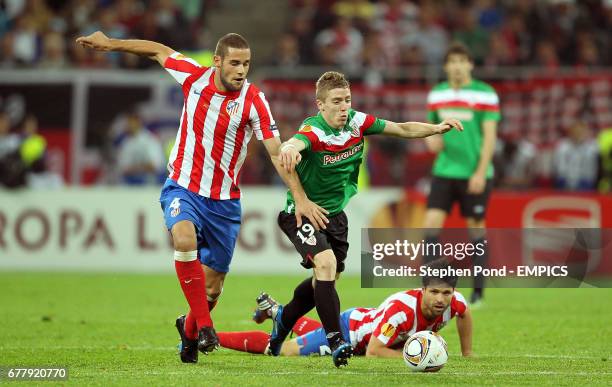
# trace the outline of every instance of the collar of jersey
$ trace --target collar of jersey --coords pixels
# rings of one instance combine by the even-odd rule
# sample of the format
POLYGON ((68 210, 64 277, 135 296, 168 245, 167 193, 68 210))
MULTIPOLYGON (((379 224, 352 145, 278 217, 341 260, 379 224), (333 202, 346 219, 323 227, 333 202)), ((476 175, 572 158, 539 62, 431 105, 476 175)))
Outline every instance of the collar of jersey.
MULTIPOLYGON (((209 85, 208 85, 214 93, 229 97, 237 97, 240 95, 242 88, 240 90, 234 91, 222 91, 218 90, 214 82, 214 77, 217 69, 213 69, 211 76, 209 80, 209 85)), ((245 80, 242 87, 244 87, 246 82, 246 78, 245 80)))
POLYGON ((336 129, 330 126, 326 121, 320 112, 319 111, 318 116, 322 124, 323 128, 325 131, 330 131, 332 134, 337 135, 344 131, 349 121, 347 118, 347 123, 342 128, 338 129, 336 129))

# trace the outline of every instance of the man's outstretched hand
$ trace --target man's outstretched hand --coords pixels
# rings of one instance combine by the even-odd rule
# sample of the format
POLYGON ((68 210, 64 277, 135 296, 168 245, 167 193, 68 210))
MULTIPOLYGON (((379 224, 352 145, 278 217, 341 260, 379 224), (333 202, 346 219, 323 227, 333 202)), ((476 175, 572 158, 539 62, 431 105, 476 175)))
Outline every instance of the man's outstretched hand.
POLYGON ((95 50, 102 51, 111 51, 111 39, 107 37, 102 31, 97 31, 89 35, 77 38, 76 41, 79 44, 84 47, 91 48, 95 50))

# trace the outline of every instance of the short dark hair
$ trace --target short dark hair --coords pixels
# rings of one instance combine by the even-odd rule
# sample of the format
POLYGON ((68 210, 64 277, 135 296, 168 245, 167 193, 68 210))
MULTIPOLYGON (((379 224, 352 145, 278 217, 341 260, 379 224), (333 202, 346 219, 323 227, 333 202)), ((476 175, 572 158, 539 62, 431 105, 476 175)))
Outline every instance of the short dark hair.
POLYGON ((219 56, 222 58, 226 56, 228 52, 228 48, 245 49, 250 49, 249 45, 246 39, 240 35, 236 33, 228 33, 219 39, 216 46, 215 51, 215 55, 219 56))
POLYGON ((442 276, 426 275, 422 277, 422 281, 423 287, 427 287, 433 284, 438 283, 443 283, 455 289, 458 279, 457 275, 451 274, 453 269, 452 267, 445 258, 441 258, 426 265, 429 269, 434 270, 439 270, 446 269, 448 274, 442 276))
POLYGON ((452 43, 451 43, 446 52, 444 58, 444 63, 447 63, 451 55, 462 55, 466 57, 470 62, 473 62, 473 59, 469 50, 466 45, 461 42, 457 41, 452 43))
POLYGON ((344 74, 337 72, 333 71, 329 71, 322 74, 316 83, 316 98, 319 100, 324 101, 326 97, 328 92, 333 89, 340 88, 350 88, 350 85, 344 74))

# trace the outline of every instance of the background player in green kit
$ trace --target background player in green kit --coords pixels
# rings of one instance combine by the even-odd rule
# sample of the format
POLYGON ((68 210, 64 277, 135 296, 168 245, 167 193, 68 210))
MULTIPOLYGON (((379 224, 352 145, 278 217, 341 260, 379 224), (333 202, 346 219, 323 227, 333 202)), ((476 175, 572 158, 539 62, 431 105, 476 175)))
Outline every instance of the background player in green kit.
MULTIPOLYGON (((441 228, 455 201, 459 203, 462 215, 465 219, 474 243, 483 243, 484 235, 486 206, 490 195, 493 173, 492 158, 495 147, 497 124, 500 119, 499 99, 495 91, 490 85, 472 78, 473 62, 466 47, 458 43, 450 46, 445 57, 444 67, 448 80, 433 87, 428 96, 428 121, 435 122, 450 117, 460 119, 465 129, 460 136, 453 132, 426 138, 429 149, 438 154, 433 167, 433 175, 425 219, 425 227, 430 229, 427 242, 432 243, 437 242, 437 229, 441 228)), ((474 290, 471 297, 471 303, 478 303, 483 296, 484 277, 479 276, 474 279, 474 290)), ((481 256, 473 255, 473 265, 486 265, 486 253, 481 256)))
MULTIPOLYGON (((334 363, 337 367, 347 364, 347 360, 352 354, 351 345, 343 340, 340 325, 340 302, 335 287, 335 281, 343 270, 348 247, 348 220, 343 210, 352 196, 356 194, 359 169, 363 156, 364 136, 378 134, 407 138, 419 138, 446 132, 453 128, 463 130, 459 120, 448 118, 437 124, 431 124, 414 122, 398 123, 382 120, 361 112, 351 109, 351 94, 349 84, 344 75, 336 72, 326 72, 318 80, 316 86, 316 98, 319 114, 304 121, 297 134, 281 145, 280 156, 281 162, 296 179, 294 169, 308 199, 323 209, 327 217, 320 222, 321 227, 293 215, 303 198, 295 198, 288 192, 285 210, 279 214, 278 223, 303 258, 302 267, 313 268, 314 276, 305 280, 296 287, 292 300, 279 310, 274 319, 269 348, 269 354, 278 355, 284 340, 297 320, 315 307, 325 330, 334 363)), ((257 299, 260 308, 265 308, 270 301, 265 293, 257 299)))

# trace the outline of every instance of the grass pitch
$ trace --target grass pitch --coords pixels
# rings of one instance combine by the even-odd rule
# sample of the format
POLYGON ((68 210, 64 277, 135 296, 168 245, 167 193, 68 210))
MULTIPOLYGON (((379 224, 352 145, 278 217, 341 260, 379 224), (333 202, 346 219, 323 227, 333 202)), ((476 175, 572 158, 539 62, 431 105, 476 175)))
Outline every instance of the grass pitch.
MULTIPOLYGON (((612 385, 612 302, 612 289, 488 289, 484 308, 474 311, 474 358, 464 359, 459 355, 459 346, 454 323, 440 332, 448 342, 451 355, 448 363, 440 372, 433 374, 417 374, 409 372, 401 360, 353 358, 346 369, 334 369, 330 357, 278 358, 241 353, 222 349, 208 356, 201 356, 197 365, 180 364, 176 351, 178 336, 173 325, 176 316, 187 309, 175 276, 169 275, 20 273, 0 273, 0 366, 67 366, 69 370, 68 384, 193 385, 379 385, 513 385, 522 384, 579 385, 612 385)), ((281 302, 288 302, 294 285, 304 277, 229 275, 221 301, 213 313, 217 331, 269 329, 271 324, 257 325, 250 320, 256 294, 265 289, 281 302)), ((377 306, 393 289, 359 289, 359 278, 343 278, 338 285, 343 309, 353 306, 377 306)))

